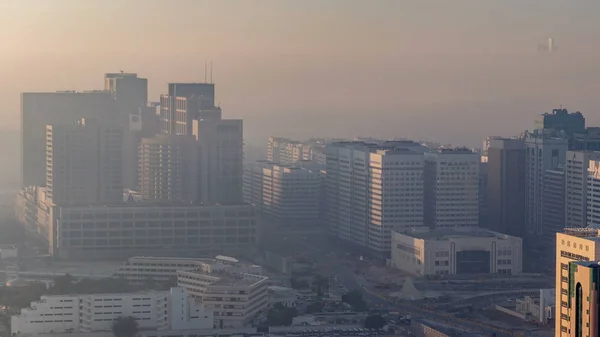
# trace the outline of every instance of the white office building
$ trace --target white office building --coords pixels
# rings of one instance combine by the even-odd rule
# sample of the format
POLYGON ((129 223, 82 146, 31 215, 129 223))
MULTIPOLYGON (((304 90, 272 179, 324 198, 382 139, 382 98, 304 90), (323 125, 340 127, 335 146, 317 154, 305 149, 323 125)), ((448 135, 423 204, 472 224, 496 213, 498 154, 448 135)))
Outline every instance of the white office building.
POLYGON ((206 268, 200 268, 195 270, 185 271, 178 271, 178 285, 187 289, 191 297, 202 303, 206 308, 214 311, 214 324, 216 328, 240 328, 248 326, 257 315, 268 308, 268 278, 264 276, 242 273, 234 273, 223 270, 213 270, 206 268))
POLYGON ((394 142, 378 144, 359 142, 336 142, 328 145, 326 149, 327 159, 327 172, 325 182, 326 218, 330 235, 364 249, 378 256, 384 257, 389 256, 392 230, 405 230, 424 226, 423 212, 424 196, 424 153, 393 145, 394 142))
POLYGON ((42 296, 40 301, 32 302, 30 307, 22 309, 20 315, 11 316, 11 334, 16 335, 31 335, 49 333, 80 333, 102 331, 110 331, 116 318, 123 316, 131 316, 136 318, 140 329, 163 330, 213 329, 213 318, 211 310, 206 310, 189 297, 185 288, 176 287, 166 291, 156 291, 137 293, 109 294, 74 295, 58 295, 42 296))
POLYGON ((443 228, 431 230, 416 230, 406 233, 392 232, 391 263, 392 267, 416 276, 435 275, 496 274, 518 274, 522 272, 522 239, 480 228, 459 227, 461 228, 443 228))
POLYGON ((585 227, 587 222, 587 204, 588 168, 590 160, 600 160, 600 152, 584 151, 568 151, 566 156, 565 175, 565 223, 563 227, 575 228, 580 227, 585 227))
POLYGON ((117 271, 116 276, 126 278, 131 284, 143 284, 149 280, 160 282, 165 282, 177 277, 177 271, 187 271, 201 269, 211 271, 223 271, 261 275, 262 273, 262 267, 257 265, 245 264, 232 257, 219 255, 214 258, 188 258, 166 257, 133 257, 128 259, 117 271))
POLYGON ((479 223, 479 180, 480 158, 479 154, 465 148, 447 148, 425 153, 425 222, 428 227, 435 228, 477 227, 479 223))
POLYGON ((532 235, 540 235, 544 234, 544 228, 542 215, 543 211, 542 203, 544 187, 544 179, 546 171, 555 169, 565 164, 566 154, 568 146, 568 140, 560 135, 550 130, 535 130, 525 135, 526 158, 526 173, 525 177, 526 181, 526 221, 528 233, 532 235))

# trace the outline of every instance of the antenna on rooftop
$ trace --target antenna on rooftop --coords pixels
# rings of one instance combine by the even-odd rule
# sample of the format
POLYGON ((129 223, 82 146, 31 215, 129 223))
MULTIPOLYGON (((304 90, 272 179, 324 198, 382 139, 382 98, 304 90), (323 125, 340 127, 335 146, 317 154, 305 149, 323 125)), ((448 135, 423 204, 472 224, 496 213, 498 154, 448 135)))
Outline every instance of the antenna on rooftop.
POLYGON ((213 81, 213 64, 211 60, 210 62, 210 82, 212 85, 213 81))
POLYGON ((207 61, 205 61, 204 74, 204 81, 206 84, 207 78, 207 61))

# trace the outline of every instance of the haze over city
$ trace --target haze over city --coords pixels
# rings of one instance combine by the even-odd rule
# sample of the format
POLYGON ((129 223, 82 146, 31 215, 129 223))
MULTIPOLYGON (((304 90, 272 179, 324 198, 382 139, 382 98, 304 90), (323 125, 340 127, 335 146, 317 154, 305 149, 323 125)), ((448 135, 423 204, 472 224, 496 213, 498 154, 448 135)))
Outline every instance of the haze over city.
POLYGON ((600 93, 599 0, 499 0, 0 0, 0 36, 4 47, 0 55, 0 229, 0 337, 209 337, 578 337, 599 335, 600 289, 600 93))

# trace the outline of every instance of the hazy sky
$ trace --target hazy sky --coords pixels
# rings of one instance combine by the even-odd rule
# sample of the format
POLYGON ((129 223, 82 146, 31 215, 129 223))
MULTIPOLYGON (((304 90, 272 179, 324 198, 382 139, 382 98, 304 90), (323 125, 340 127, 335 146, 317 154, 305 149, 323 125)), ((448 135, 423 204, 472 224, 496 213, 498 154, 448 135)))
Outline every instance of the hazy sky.
POLYGON ((582 110, 590 124, 600 124, 600 75, 598 38, 600 33, 600 0, 512 0, 222 0, 0 0, 0 36, 3 46, 0 56, 0 99, 5 117, 3 128, 18 129, 19 92, 101 88, 104 73, 122 69, 149 78, 150 96, 153 100, 166 91, 166 82, 204 81, 204 60, 213 60, 217 97, 226 116, 244 118, 246 137, 250 142, 264 142, 269 134, 302 138, 312 136, 401 136, 478 146, 485 135, 513 135, 533 126, 534 115, 562 105, 573 110, 582 110), (551 35, 559 49, 555 54, 543 54, 537 50, 551 35))

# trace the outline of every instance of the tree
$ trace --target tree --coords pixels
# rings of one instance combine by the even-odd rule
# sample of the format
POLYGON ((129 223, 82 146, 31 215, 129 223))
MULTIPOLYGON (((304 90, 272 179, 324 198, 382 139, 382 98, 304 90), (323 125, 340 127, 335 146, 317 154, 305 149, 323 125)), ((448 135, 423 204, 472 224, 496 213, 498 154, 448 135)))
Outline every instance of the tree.
POLYGON ((369 315, 371 316, 367 316, 364 322, 364 327, 370 329, 381 329, 386 324, 386 320, 380 315, 369 315))
POLYGON ((112 327, 113 335, 116 337, 134 337, 137 333, 139 329, 138 323, 134 317, 130 316, 119 316, 114 320, 112 327))
POLYGON ((365 301, 363 300, 362 293, 360 290, 353 290, 342 296, 342 301, 351 305, 353 309, 353 310, 358 312, 366 310, 367 306, 365 301))

